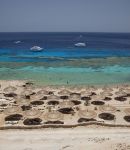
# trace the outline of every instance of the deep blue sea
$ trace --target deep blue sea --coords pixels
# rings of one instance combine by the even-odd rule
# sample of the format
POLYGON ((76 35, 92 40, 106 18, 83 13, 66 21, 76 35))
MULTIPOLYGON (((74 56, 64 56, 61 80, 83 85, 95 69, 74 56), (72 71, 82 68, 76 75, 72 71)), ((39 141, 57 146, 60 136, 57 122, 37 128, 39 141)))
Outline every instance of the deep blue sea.
POLYGON ((88 85, 97 84, 109 84, 130 83, 130 33, 0 33, 0 80, 22 80, 24 79, 33 81, 38 84, 53 85, 71 85, 76 84, 74 85, 90 84, 88 85), (45 49, 40 52, 33 52, 29 49, 34 46, 39 46, 45 49), (75 43, 82 43, 86 43, 86 47, 75 47, 75 43))

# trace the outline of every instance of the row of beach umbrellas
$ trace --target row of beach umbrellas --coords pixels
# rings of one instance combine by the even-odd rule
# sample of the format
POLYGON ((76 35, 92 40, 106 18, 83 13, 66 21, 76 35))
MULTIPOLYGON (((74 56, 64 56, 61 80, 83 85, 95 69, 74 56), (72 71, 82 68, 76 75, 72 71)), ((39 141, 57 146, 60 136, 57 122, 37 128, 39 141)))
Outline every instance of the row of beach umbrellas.
MULTIPOLYGON (((6 108, 8 109, 4 110, 4 113, 5 115, 20 114, 24 115, 26 118, 36 118, 41 117, 42 114, 45 120, 49 120, 52 121, 57 120, 63 120, 63 116, 64 117, 62 113, 61 113, 56 110, 52 110, 51 112, 47 112, 43 115, 40 110, 35 109, 27 110, 23 112, 22 111, 20 107, 9 107, 11 108, 6 108)), ((95 118, 97 116, 97 112, 93 110, 85 109, 80 109, 82 110, 78 110, 78 115, 82 118, 95 118)), ((99 110, 106 113, 115 113, 116 109, 117 111, 116 107, 109 105, 102 105, 104 106, 99 106, 99 110)), ((130 115, 130 108, 126 108, 125 110, 124 108, 124 112, 128 115, 130 115)), ((68 103, 67 106, 68 108, 68 103)))

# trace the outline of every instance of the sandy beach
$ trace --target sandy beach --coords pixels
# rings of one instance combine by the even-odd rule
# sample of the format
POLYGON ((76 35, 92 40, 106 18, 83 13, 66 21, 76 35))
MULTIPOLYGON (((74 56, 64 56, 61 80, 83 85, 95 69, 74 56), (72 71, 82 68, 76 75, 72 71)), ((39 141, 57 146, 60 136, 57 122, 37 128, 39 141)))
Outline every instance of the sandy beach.
POLYGON ((110 129, 94 129, 93 127, 89 128, 83 127, 77 127, 79 128, 63 129, 64 128, 57 129, 53 129, 33 130, 12 130, 0 131, 0 150, 8 150, 8 149, 12 150, 16 149, 23 150, 44 150, 42 149, 49 150, 80 150, 78 149, 87 150, 105 150, 103 149, 110 150, 130 150, 130 142, 129 144, 130 138, 130 129, 114 129, 116 128, 110 129))
POLYGON ((78 149, 87 150, 105 150, 130 150, 130 105, 130 85, 97 86, 79 86, 74 87, 58 86, 35 86, 32 82, 22 81, 15 81, 0 81, 0 140, 0 150, 12 150, 16 149, 23 150, 41 150, 45 149, 50 150, 80 150, 78 149))

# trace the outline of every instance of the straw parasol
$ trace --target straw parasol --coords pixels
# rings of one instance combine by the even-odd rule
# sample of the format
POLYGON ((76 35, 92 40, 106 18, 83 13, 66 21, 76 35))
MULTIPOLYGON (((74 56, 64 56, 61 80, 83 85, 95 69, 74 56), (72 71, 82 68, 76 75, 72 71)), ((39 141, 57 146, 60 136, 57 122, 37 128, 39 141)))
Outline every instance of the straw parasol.
POLYGON ((103 97, 109 96, 107 97, 114 95, 110 92, 108 91, 104 91, 99 94, 105 96, 103 97))
POLYGON ((124 89, 124 92, 128 94, 129 92, 130 94, 130 89, 124 89))
POLYGON ((3 99, 0 99, 0 106, 7 106, 9 104, 7 100, 3 99))
POLYGON ((35 109, 30 109, 32 110, 27 110, 24 112, 24 116, 27 118, 36 118, 40 116, 41 116, 41 112, 39 110, 35 109))
POLYGON ((48 121, 52 121, 63 120, 63 114, 57 111, 51 111, 53 112, 49 112, 44 115, 44 119, 48 121))
POLYGON ((113 88, 108 87, 104 87, 101 89, 105 92, 107 92, 111 93, 113 90, 113 88))
POLYGON ((76 86, 76 87, 71 88, 71 92, 74 93, 80 93, 83 89, 80 87, 76 86))
POLYGON ((116 111, 116 107, 108 105, 101 105, 103 106, 99 106, 99 110, 103 112, 105 112, 112 113, 116 111))
POLYGON ((69 98, 72 100, 77 100, 81 99, 81 95, 76 93, 72 93, 72 95, 71 93, 69 98))
POLYGON ((58 96, 54 95, 50 95, 49 97, 48 95, 48 100, 58 100, 60 98, 58 96))
POLYGON ((115 95, 118 96, 123 96, 127 94, 127 93, 121 90, 117 91, 119 92, 115 92, 115 95))
POLYGON ((4 113, 7 115, 19 113, 21 113, 21 108, 19 107, 8 107, 8 108, 4 110, 4 113))
POLYGON ((37 96, 38 94, 41 95, 48 95, 49 93, 50 92, 43 89, 37 92, 37 96))
POLYGON ((44 97, 43 94, 34 94, 36 95, 31 95, 30 98, 32 100, 39 100, 43 98, 44 97))
POLYGON ((29 96, 29 95, 33 94, 33 91, 31 90, 25 90, 21 92, 21 95, 29 96))
POLYGON ((8 99, 4 98, 5 97, 0 97, 0 103, 8 102, 9 103, 8 99))
POLYGON ((127 114, 130 115, 130 108, 127 108, 123 111, 127 114))
POLYGON ((4 97, 4 94, 2 93, 0 93, 0 98, 4 97))
POLYGON ((3 91, 7 93, 12 93, 17 90, 17 88, 12 86, 9 86, 5 88, 4 89, 3 91))
POLYGON ((59 108, 69 108, 74 106, 74 103, 70 101, 67 100, 67 101, 60 102, 59 106, 61 107, 59 108))
POLYGON ((20 105, 28 105, 30 102, 30 100, 25 98, 21 96, 21 97, 16 98, 16 103, 20 105))
POLYGON ((87 119, 94 118, 96 117, 96 115, 95 111, 89 110, 85 110, 87 109, 83 110, 79 110, 78 113, 79 117, 84 118, 89 118, 87 119))
POLYGON ((94 100, 101 100, 105 98, 105 96, 100 94, 101 95, 93 95, 92 98, 94 100))
POLYGON ((64 95, 69 96, 71 92, 65 89, 58 92, 59 95, 64 95))
POLYGON ((80 94, 84 96, 88 96, 91 95, 92 92, 89 90, 84 90, 86 91, 81 91, 80 94))
POLYGON ((28 90, 34 91, 36 88, 34 87, 35 86, 29 85, 27 86, 23 89, 28 90))

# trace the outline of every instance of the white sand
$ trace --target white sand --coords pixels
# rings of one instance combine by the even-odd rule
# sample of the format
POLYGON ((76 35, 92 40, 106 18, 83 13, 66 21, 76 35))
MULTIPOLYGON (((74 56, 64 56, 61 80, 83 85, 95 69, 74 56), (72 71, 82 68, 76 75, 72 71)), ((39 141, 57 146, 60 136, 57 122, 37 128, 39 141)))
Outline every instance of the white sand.
POLYGON ((103 128, 105 129, 95 129, 84 127, 76 127, 78 128, 68 129, 49 129, 29 130, 6 130, 0 131, 0 150, 130 150, 130 129, 121 129, 117 128, 111 129, 103 128))

